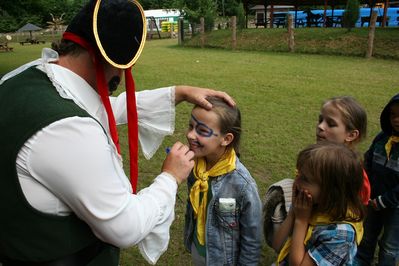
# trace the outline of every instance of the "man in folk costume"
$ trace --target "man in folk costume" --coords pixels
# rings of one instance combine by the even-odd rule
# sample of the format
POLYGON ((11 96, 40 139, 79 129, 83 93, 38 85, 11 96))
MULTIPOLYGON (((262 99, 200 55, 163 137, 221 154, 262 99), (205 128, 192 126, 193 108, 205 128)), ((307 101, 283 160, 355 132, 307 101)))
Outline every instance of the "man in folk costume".
POLYGON ((41 58, 26 64, 4 76, 0 82, 0 105, 4 108, 0 120, 0 130, 2 134, 0 156, 0 210, 2 214, 0 221, 0 263, 4 265, 118 265, 120 248, 138 244, 141 253, 151 263, 155 263, 167 247, 169 239, 169 228, 174 218, 174 208, 177 185, 186 179, 193 166, 193 154, 183 143, 175 143, 163 164, 162 172, 149 187, 142 189, 136 196, 138 139, 146 158, 150 158, 157 150, 165 136, 174 133, 175 105, 185 100, 211 109, 211 104, 205 100, 207 96, 219 96, 234 105, 234 101, 225 93, 191 86, 175 86, 135 93, 131 69, 142 51, 146 34, 145 17, 142 8, 135 0, 91 0, 71 22, 56 50, 44 48, 41 58), (116 125, 128 123, 131 184, 123 171, 116 125), (126 91, 117 97, 109 97, 119 83, 124 71, 126 91))

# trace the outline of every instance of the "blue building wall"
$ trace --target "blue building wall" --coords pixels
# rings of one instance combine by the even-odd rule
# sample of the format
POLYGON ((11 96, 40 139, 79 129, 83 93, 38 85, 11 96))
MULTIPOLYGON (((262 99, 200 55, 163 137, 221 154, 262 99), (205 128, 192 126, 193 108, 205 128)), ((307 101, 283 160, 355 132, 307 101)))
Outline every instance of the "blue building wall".
MULTIPOLYGON (((388 26, 391 27, 398 27, 399 25, 399 7, 392 7, 387 9, 387 17, 389 17, 388 26)), ((361 27, 361 17, 369 17, 370 15, 370 8, 360 8, 360 15, 358 20, 356 24, 356 27, 361 27)), ((342 16, 344 11, 344 9, 334 9, 333 15, 331 9, 330 9, 326 11, 326 15, 329 16, 342 16)), ((297 20, 301 19, 306 23, 307 14, 303 11, 297 11, 297 20)), ((383 16, 383 12, 384 12, 383 8, 373 8, 373 11, 376 11, 378 16, 383 16)), ((324 15, 324 10, 311 10, 312 14, 317 14, 324 15)), ((289 11, 288 13, 293 14, 291 15, 295 16, 295 11, 289 11)), ((363 27, 367 27, 369 23, 364 23, 363 27)), ((376 27, 381 26, 377 22, 376 27)), ((285 12, 276 12, 276 14, 280 13, 281 14, 285 12)))

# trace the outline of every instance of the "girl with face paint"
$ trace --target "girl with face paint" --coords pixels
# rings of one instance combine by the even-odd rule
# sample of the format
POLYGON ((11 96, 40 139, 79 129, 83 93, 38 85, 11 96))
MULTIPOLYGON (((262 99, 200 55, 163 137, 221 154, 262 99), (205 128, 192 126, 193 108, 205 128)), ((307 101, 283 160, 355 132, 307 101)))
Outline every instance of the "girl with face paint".
POLYGON ((191 114, 186 135, 190 150, 194 152, 195 166, 188 179, 188 186, 189 198, 187 205, 185 228, 185 245, 188 251, 191 252, 194 265, 257 265, 261 249, 261 203, 255 182, 248 171, 238 158, 238 152, 241 129, 241 116, 238 108, 230 106, 216 98, 207 98, 212 105, 212 109, 208 110, 198 106, 194 107, 191 114), (227 256, 220 256, 221 251, 227 256))

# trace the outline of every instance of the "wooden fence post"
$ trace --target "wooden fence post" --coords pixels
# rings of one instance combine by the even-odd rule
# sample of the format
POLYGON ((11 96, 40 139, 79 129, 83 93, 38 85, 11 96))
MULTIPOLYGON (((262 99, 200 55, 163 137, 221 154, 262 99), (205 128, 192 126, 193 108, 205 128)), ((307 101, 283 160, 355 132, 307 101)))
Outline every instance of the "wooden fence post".
POLYGON ((366 58, 370 58, 372 57, 374 40, 375 33, 375 29, 377 17, 377 13, 375 10, 372 14, 370 21, 370 24, 368 36, 368 45, 366 53, 366 58))
POLYGON ((149 39, 152 39, 153 33, 153 23, 151 19, 149 20, 150 30, 149 39))
POLYGON ((292 14, 289 14, 288 17, 288 26, 287 24, 288 32, 288 48, 290 52, 294 52, 295 48, 294 35, 293 25, 293 21, 292 14))
POLYGON ((172 22, 170 22, 170 38, 173 39, 174 37, 174 23, 172 22))
POLYGON ((182 45, 184 41, 184 22, 183 18, 180 17, 178 21, 178 45, 182 45))
POLYGON ((204 17, 201 17, 200 20, 200 34, 201 48, 204 48, 205 40, 205 28, 204 17))
POLYGON ((237 29, 236 20, 236 16, 232 16, 231 18, 232 32, 232 49, 235 50, 236 48, 237 42, 236 33, 237 29))

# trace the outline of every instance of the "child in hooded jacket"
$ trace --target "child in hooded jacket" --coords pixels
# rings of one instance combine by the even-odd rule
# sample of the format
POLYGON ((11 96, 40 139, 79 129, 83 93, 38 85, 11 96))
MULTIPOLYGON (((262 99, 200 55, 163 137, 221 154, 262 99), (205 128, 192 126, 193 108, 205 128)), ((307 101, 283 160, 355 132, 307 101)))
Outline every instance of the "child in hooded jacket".
POLYGON ((188 130, 186 134, 190 149, 195 155, 195 166, 187 181, 189 197, 186 210, 184 240, 186 249, 191 253, 194 265, 257 265, 260 257, 262 236, 261 213, 261 203, 256 184, 250 173, 237 157, 241 132, 241 116, 238 107, 232 107, 216 98, 207 98, 213 107, 208 111, 198 106, 193 107, 188 130))
POLYGON ((364 237, 359 247, 356 259, 357 265, 371 265, 374 261, 374 253, 378 241, 379 246, 378 261, 378 265, 399 265, 399 93, 390 100, 381 113, 380 118, 381 132, 376 136, 368 150, 365 154, 365 168, 370 179, 371 187, 371 197, 367 215, 364 225, 364 237))

